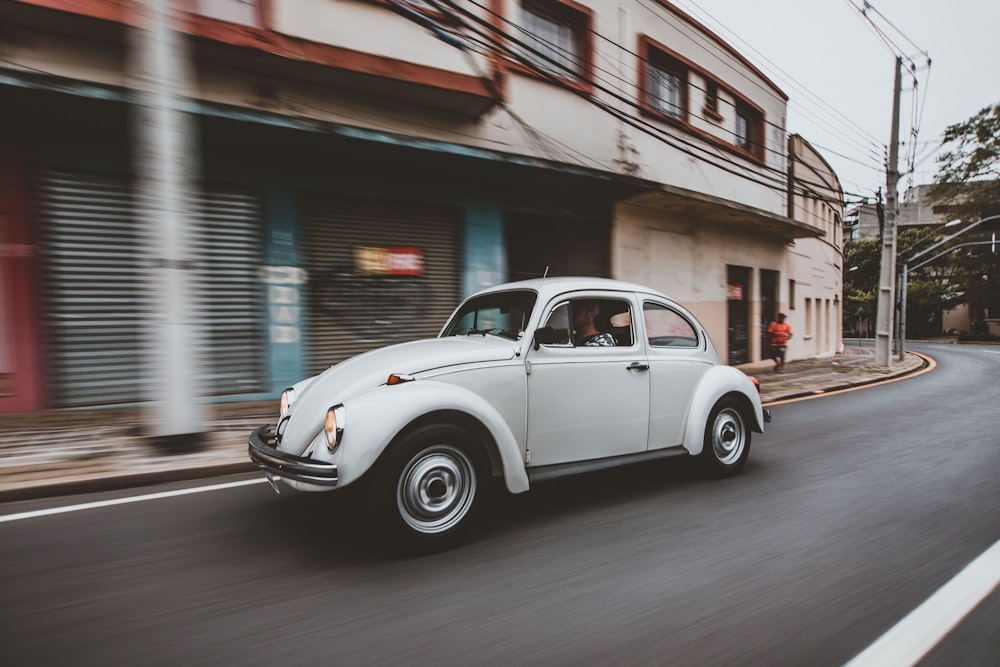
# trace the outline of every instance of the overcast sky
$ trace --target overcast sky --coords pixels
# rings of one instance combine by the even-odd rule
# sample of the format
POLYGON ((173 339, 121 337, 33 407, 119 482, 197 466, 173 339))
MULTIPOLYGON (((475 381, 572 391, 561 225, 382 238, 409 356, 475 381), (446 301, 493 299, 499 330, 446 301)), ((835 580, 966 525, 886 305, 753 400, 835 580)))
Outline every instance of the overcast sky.
MULTIPOLYGON (((837 172, 846 194, 872 196, 877 187, 885 187, 885 174, 881 159, 890 139, 895 55, 851 4, 861 7, 864 0, 671 0, 740 51, 789 95, 787 130, 800 134, 820 151, 837 172)), ((1000 69, 997 48, 1000 25, 1000 0, 871 0, 870 5, 886 18, 869 14, 897 46, 919 66, 917 105, 922 110, 916 142, 911 142, 910 131, 914 110, 911 77, 904 76, 900 139, 917 148, 913 184, 930 183, 937 169, 934 154, 946 126, 966 120, 988 105, 1000 103, 1000 69), (928 73, 924 50, 933 62, 928 73)), ((900 147, 900 169, 905 171, 907 146, 900 147)), ((908 177, 901 177, 899 190, 901 197, 907 187, 908 177)))

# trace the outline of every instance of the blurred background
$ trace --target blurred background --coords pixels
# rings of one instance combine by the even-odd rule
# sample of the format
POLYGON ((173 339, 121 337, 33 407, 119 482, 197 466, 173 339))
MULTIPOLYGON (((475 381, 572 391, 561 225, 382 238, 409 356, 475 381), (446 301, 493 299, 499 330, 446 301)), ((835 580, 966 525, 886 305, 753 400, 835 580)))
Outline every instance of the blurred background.
POLYGON ((288 385, 341 359, 388 342, 435 335, 463 292, 459 263, 463 211, 457 207, 426 200, 410 150, 353 139, 302 117, 311 103, 313 117, 329 114, 327 84, 344 85, 343 75, 295 52, 305 43, 265 30, 265 21, 285 10, 270 3, 229 0, 148 1, 138 2, 0 2, 0 216, 0 414, 102 406, 148 406, 158 410, 147 419, 152 435, 195 434, 202 428, 204 403, 269 400, 288 385), (299 88, 295 101, 281 83, 290 80, 299 88), (405 188, 408 196, 379 196, 405 188))

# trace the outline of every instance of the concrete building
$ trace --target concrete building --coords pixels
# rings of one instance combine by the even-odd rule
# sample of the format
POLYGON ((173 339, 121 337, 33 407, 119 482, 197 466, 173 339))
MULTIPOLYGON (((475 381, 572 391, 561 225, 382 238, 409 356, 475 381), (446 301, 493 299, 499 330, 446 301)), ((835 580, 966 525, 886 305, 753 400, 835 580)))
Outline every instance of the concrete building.
MULTIPOLYGON (((900 233, 908 229, 939 228, 954 220, 954 216, 946 207, 936 206, 928 200, 927 193, 931 184, 921 184, 906 190, 900 201, 900 205, 897 217, 897 228, 900 233)), ((876 239, 881 236, 876 205, 866 204, 855 208, 847 213, 846 233, 850 240, 876 239)), ((968 304, 961 304, 955 308, 941 312, 941 333, 952 331, 968 332, 972 329, 970 311, 968 304)), ((954 230, 944 230, 943 234, 954 230)))
MULTIPOLYGON (((940 206, 936 206, 927 199, 927 192, 932 185, 922 184, 906 190, 900 200, 899 210, 897 214, 897 227, 900 232, 907 229, 939 227, 953 220, 954 216, 940 206)), ((866 204, 852 208, 846 215, 845 226, 849 240, 875 239, 881 237, 876 204, 866 204)))
MULTIPOLYGON (((681 300, 703 319, 724 359, 735 365, 766 358, 766 324, 781 309, 796 331, 789 358, 834 354, 839 348, 842 195, 835 174, 803 138, 786 136, 786 95, 730 45, 666 0, 187 0, 172 4, 191 59, 182 111, 193 119, 196 137, 193 242, 188 269, 197 286, 189 311, 203 328, 198 350, 206 393, 217 401, 269 398, 293 381, 353 354, 395 341, 435 334, 459 298, 481 287, 524 277, 579 274, 643 281, 681 300)), ((148 308, 149 273, 158 270, 135 214, 136 40, 140 3, 125 0, 0 0, 0 262, 0 411, 132 403, 155 381, 144 358, 144 332, 157 321, 148 308)))

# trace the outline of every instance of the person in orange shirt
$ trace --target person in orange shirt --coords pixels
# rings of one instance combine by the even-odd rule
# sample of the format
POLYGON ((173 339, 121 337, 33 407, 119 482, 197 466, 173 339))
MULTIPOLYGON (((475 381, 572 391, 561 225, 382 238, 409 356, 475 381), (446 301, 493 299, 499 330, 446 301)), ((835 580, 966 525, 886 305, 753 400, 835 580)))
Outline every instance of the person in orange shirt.
POLYGON ((767 330, 770 335, 771 355, 776 364, 775 368, 778 373, 784 373, 785 367, 785 360, 788 340, 792 338, 793 333, 790 325, 785 322, 786 316, 782 313, 778 313, 776 317, 776 321, 772 321, 769 325, 767 330))

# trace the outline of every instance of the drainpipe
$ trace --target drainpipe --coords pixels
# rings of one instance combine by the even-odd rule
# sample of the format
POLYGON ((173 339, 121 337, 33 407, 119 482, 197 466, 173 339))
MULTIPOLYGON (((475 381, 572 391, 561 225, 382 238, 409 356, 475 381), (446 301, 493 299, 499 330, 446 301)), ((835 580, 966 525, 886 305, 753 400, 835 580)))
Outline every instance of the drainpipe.
MULTIPOLYGON (((639 169, 634 159, 636 152, 632 137, 630 126, 623 120, 618 120, 618 141, 619 157, 618 162, 621 166, 623 171, 628 174, 633 174, 639 169)), ((625 5, 619 3, 619 44, 627 44, 633 37, 631 30, 630 11, 625 5)), ((620 81, 628 81, 628 74, 625 70, 624 58, 620 56, 616 60, 617 74, 620 81)), ((634 90, 631 97, 637 99, 636 95, 634 90)))

